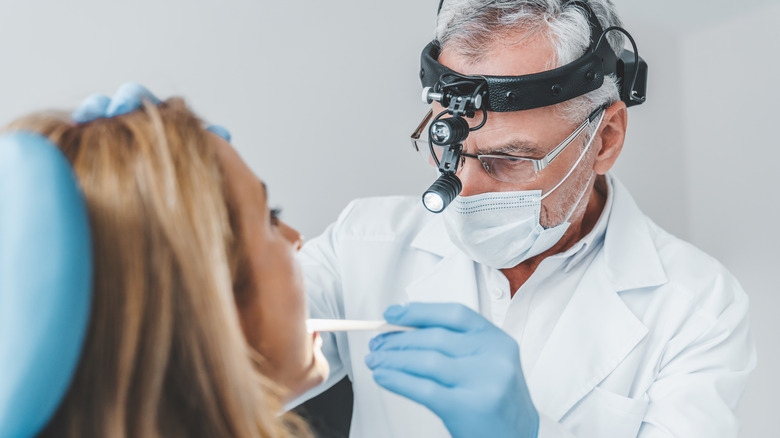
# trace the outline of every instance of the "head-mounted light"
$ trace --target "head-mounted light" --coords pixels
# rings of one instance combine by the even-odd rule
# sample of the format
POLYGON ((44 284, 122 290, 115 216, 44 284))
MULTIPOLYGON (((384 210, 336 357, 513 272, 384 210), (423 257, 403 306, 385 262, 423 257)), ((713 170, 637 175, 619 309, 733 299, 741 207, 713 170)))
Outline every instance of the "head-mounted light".
MULTIPOLYGON (((635 42, 629 33, 622 28, 615 26, 603 29, 595 13, 586 0, 572 0, 569 4, 578 6, 587 12, 590 26, 590 43, 584 54, 573 62, 549 71, 519 76, 462 75, 437 62, 442 49, 435 40, 424 48, 421 57, 420 77, 423 87, 423 101, 429 104, 437 100, 445 109, 431 124, 428 140, 439 145, 449 145, 450 154, 445 154, 441 161, 433 157, 442 174, 440 178, 455 179, 463 142, 471 131, 477 130, 486 123, 487 111, 501 112, 520 111, 558 104, 586 94, 601 87, 606 76, 613 74, 617 77, 620 90, 620 99, 629 107, 644 103, 646 98, 647 64, 639 55, 635 42), (632 45, 633 52, 624 49, 618 57, 605 38, 608 32, 618 31, 626 35, 632 45), (463 117, 474 117, 477 111, 482 111, 484 115, 482 123, 474 128, 463 130, 463 125, 468 126, 463 117), (457 130, 458 136, 450 135, 447 142, 438 141, 446 130, 444 124, 453 133, 457 130), (452 118, 438 120, 446 113, 452 114, 452 118)), ((434 184, 425 193, 423 202, 430 211, 441 212, 459 192, 452 194, 461 184, 434 184), (425 200, 433 190, 445 203, 441 209, 429 207, 425 200), (446 187, 448 193, 438 193, 446 187)))

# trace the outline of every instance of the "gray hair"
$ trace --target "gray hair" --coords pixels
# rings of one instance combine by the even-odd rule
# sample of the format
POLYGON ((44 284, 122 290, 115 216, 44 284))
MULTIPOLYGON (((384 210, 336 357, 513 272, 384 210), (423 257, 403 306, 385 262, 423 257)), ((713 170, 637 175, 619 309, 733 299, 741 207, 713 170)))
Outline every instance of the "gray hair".
MULTIPOLYGON (((438 19, 436 33, 436 38, 443 50, 448 49, 478 62, 483 58, 487 47, 499 42, 512 45, 537 36, 549 37, 557 53, 546 68, 551 69, 564 65, 575 60, 582 55, 589 46, 590 29, 587 11, 578 6, 570 4, 570 0, 444 0, 438 19), (519 30, 521 35, 520 39, 515 38, 519 30)), ((620 99, 616 75, 608 75, 600 88, 587 94, 557 105, 556 109, 563 118, 579 124, 597 106, 614 103, 620 99)), ((622 25, 611 0, 588 0, 590 6, 604 28, 622 25)), ((624 36, 619 32, 610 32, 606 37, 613 50, 618 54, 623 50, 624 36)))

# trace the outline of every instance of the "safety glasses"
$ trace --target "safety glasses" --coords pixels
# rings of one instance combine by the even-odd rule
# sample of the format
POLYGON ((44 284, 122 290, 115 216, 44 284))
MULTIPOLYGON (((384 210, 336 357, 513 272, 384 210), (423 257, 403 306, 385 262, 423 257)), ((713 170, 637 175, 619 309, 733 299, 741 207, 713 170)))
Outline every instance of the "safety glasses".
MULTIPOLYGON (((537 180, 537 174, 551 164, 555 158, 561 154, 580 134, 588 128, 606 107, 601 105, 589 115, 573 132, 541 159, 537 159, 515 156, 507 154, 475 154, 461 153, 461 168, 467 158, 477 159, 489 176, 499 181, 513 183, 529 183, 537 180)), ((445 147, 434 144, 429 146, 428 132, 434 114, 430 109, 424 118, 412 134, 411 139, 414 149, 429 165, 436 166, 431 153, 431 148, 439 161, 441 160, 445 147)))

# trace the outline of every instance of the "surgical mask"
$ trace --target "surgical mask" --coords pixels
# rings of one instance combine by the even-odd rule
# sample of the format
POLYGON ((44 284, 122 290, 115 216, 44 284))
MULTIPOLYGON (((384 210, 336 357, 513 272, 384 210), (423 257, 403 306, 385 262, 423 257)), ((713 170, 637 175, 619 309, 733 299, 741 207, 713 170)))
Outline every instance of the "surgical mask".
POLYGON ((577 160, 563 179, 551 190, 542 196, 541 190, 505 192, 491 192, 465 197, 459 195, 443 213, 445 226, 452 242, 476 262, 498 269, 510 268, 546 251, 558 243, 570 225, 569 220, 582 199, 590 183, 592 173, 579 197, 571 208, 563 222, 550 228, 544 228, 540 223, 541 202, 563 184, 578 166, 588 150, 595 136, 593 134, 577 160))

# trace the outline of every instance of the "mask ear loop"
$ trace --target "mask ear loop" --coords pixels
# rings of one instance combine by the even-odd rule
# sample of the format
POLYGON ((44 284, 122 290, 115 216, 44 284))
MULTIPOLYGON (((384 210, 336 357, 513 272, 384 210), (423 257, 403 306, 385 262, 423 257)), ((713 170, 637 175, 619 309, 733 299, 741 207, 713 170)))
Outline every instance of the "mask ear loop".
POLYGON ((605 110, 602 110, 599 120, 594 133, 589 140, 585 148, 575 163, 566 175, 556 186, 541 197, 542 201, 564 183, 577 167, 581 161, 584 157, 592 143, 599 128, 604 116, 605 110))

